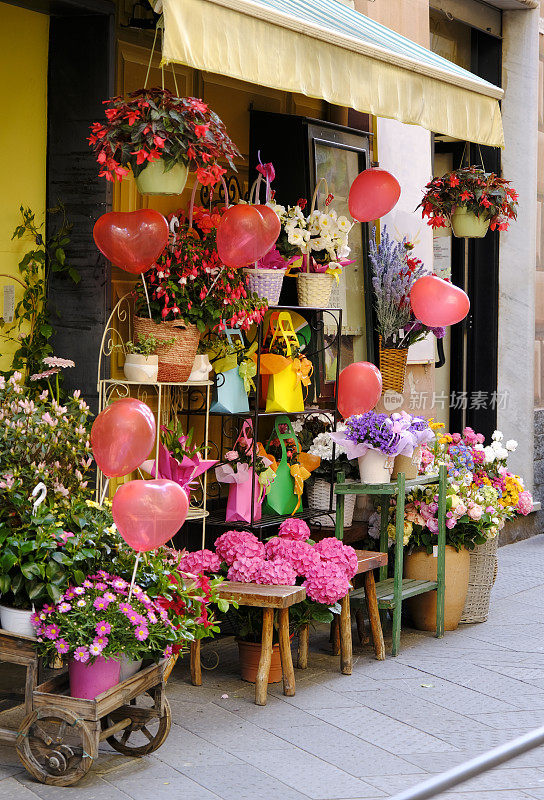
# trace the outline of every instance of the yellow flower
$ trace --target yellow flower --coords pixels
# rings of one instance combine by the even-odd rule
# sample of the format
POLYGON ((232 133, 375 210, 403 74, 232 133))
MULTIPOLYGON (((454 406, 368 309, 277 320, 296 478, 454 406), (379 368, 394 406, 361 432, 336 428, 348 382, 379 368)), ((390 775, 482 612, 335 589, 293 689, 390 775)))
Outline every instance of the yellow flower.
POLYGON ((87 506, 93 508, 100 510, 101 510, 101 506, 96 502, 91 500, 87 500, 85 501, 87 506))
POLYGON ((430 419, 429 420, 429 427, 434 431, 439 430, 445 428, 445 424, 443 423, 437 422, 432 418, 430 419))

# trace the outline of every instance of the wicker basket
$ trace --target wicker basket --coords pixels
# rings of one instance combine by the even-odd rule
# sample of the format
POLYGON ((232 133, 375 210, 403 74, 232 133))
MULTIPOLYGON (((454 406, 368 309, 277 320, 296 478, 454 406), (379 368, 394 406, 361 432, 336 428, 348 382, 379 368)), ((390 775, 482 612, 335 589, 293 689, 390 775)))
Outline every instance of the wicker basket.
POLYGON ((322 273, 314 273, 300 272, 296 278, 297 284, 298 302, 299 306, 305 307, 326 308, 329 303, 333 285, 333 276, 322 273))
POLYGON ((162 322, 158 324, 147 318, 134 316, 134 330, 137 337, 144 335, 152 335, 159 341, 175 338, 175 342, 168 346, 156 348, 159 359, 158 382, 185 382, 191 373, 200 337, 198 330, 195 325, 187 325, 181 321, 162 322))
POLYGON ((278 305, 284 277, 286 269, 279 269, 247 268, 243 270, 247 277, 247 282, 248 288, 251 292, 255 292, 258 296, 266 300, 269 306, 274 306, 278 305))
MULTIPOLYGON (((307 483, 308 508, 325 510, 330 507, 330 483, 322 479, 317 479, 307 483)), ((345 495, 344 510, 344 527, 347 528, 352 525, 355 506, 357 495, 352 494, 345 495)), ((336 514, 332 513, 320 519, 321 525, 326 528, 335 526, 336 522, 336 514)), ((333 493, 332 509, 336 509, 336 495, 333 493)), ((353 482, 348 480, 346 483, 353 482)))
POLYGON ((460 623, 478 623, 485 622, 488 617, 491 590, 496 576, 497 560, 497 553, 499 536, 497 535, 483 544, 477 546, 470 553, 469 587, 460 623))
POLYGON ((380 336, 379 343, 379 360, 380 370, 382 377, 382 393, 389 390, 395 391, 401 393, 404 391, 404 387, 406 371, 408 348, 386 348, 382 346, 382 339, 380 336))
POLYGON ((410 457, 402 455, 398 455, 395 457, 392 475, 392 480, 395 480, 400 472, 404 472, 406 480, 415 479, 418 477, 422 456, 422 450, 421 446, 416 446, 413 453, 410 457))

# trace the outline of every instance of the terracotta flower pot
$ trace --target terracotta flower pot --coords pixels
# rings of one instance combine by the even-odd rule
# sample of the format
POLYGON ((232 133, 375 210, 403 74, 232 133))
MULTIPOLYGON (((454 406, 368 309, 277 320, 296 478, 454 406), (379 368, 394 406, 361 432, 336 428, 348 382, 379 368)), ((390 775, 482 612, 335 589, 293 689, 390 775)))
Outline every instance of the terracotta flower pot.
MULTIPOLYGON (((261 643, 250 642, 238 639, 239 656, 242 680, 255 683, 261 652, 261 643)), ((272 655, 268 683, 276 683, 282 681, 282 671, 279 644, 274 644, 272 650, 272 655)))
MULTIPOLYGON (((468 588, 470 557, 469 551, 463 547, 458 553, 452 546, 446 546, 445 561, 446 584, 445 595, 445 617, 444 624, 445 630, 454 630, 458 627, 463 611, 468 588)), ((417 630, 436 631, 436 617, 437 595, 434 591, 411 598, 405 602, 410 615, 417 630)), ((436 580, 437 576, 437 558, 432 555, 428 555, 424 550, 418 550, 404 556, 404 577, 413 579, 436 580)))

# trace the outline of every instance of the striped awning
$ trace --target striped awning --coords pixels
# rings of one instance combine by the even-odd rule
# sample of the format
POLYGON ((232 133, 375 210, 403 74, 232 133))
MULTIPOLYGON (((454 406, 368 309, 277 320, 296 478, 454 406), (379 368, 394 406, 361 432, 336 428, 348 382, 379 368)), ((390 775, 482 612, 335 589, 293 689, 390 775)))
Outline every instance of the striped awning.
POLYGON ((477 143, 502 147, 504 143, 499 103, 503 90, 336 0, 163 0, 164 22, 163 61, 180 63, 205 71, 225 75, 248 82, 323 99, 333 104, 423 127, 434 132, 477 143))

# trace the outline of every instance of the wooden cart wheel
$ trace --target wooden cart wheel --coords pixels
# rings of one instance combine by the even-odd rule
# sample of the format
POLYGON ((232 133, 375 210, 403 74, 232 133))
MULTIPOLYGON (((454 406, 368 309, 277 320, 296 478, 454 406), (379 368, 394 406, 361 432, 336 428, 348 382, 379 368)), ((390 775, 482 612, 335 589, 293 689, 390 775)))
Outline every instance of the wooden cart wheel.
POLYGON ((25 717, 17 734, 16 749, 19 757, 28 772, 39 781, 46 784, 58 786, 68 786, 76 783, 89 771, 93 762, 92 753, 96 745, 93 734, 89 730, 84 722, 71 713, 52 707, 33 711, 25 717))
POLYGON ((131 705, 126 705, 112 712, 101 720, 103 731, 130 716, 132 721, 126 728, 105 739, 113 749, 125 755, 138 757, 154 752, 164 743, 170 731, 171 725, 171 712, 168 700, 164 698, 164 709, 161 716, 155 709, 155 700, 151 692, 147 692, 131 700, 131 705))

